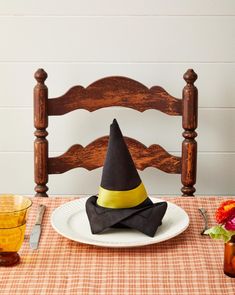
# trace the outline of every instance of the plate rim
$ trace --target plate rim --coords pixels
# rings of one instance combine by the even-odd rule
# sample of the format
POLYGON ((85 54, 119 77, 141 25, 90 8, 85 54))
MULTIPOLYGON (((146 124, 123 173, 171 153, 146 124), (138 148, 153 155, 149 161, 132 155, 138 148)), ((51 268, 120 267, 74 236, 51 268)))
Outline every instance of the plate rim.
MULTIPOLYGON (((86 200, 90 197, 82 197, 64 203, 54 209, 51 215, 50 220, 51 225, 56 232, 67 239, 80 243, 99 247, 112 248, 127 248, 142 247, 154 244, 157 244, 171 239, 179 235, 185 231, 188 227, 190 223, 190 220, 188 215, 186 211, 181 207, 170 201, 166 201, 169 205, 170 204, 179 208, 183 211, 187 220, 185 226, 180 229, 180 230, 169 237, 156 240, 154 238, 148 239, 148 241, 135 242, 125 243, 127 244, 121 243, 111 243, 103 242, 99 240, 87 239, 89 240, 83 239, 79 239, 73 238, 69 235, 67 235, 59 230, 56 226, 53 221, 53 219, 58 210, 60 210, 72 203, 80 203, 79 205, 83 205, 81 202, 86 203, 86 200)), ((152 201, 159 202, 165 201, 166 200, 153 197, 149 197, 152 201)), ((84 211, 85 210, 85 206, 84 207, 84 211)), ((148 237, 146 236, 146 238, 150 238, 148 237)))

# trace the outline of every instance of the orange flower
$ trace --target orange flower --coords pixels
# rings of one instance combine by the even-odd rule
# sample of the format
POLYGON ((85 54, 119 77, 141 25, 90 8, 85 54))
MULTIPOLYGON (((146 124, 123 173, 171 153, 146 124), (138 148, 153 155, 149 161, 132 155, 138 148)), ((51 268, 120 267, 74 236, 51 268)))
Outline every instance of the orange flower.
POLYGON ((223 202, 216 211, 215 215, 216 221, 220 224, 225 222, 235 211, 235 200, 228 200, 224 202, 223 202))

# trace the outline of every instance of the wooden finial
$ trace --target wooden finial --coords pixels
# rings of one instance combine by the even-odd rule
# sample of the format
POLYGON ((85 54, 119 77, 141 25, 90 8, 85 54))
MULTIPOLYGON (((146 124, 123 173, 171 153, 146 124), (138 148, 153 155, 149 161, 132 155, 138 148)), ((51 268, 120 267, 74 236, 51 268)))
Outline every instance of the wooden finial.
POLYGON ((192 84, 196 81, 198 77, 196 73, 195 73, 193 69, 188 69, 184 75, 183 77, 184 79, 188 84, 192 84))
POLYGON ((38 69, 35 73, 34 76, 38 83, 34 88, 34 125, 36 129, 34 133, 36 137, 34 143, 34 157, 35 177, 35 181, 36 185, 35 189, 36 193, 36 196, 41 197, 47 197, 47 193, 48 188, 46 185, 48 181, 47 160, 48 162, 48 142, 46 138, 48 134, 46 129, 48 126, 48 115, 47 111, 48 97, 48 91, 47 87, 44 83, 47 77, 47 73, 42 69, 38 69))
POLYGON ((47 78, 48 76, 46 72, 42 69, 41 68, 39 69, 35 72, 34 77, 37 81, 38 83, 42 83, 43 84, 47 78))
POLYGON ((195 190, 194 185, 196 182, 197 158, 197 143, 195 139, 197 135, 196 131, 198 118, 198 93, 197 89, 193 83, 197 80, 197 75, 191 68, 183 75, 184 79, 187 83, 183 90, 183 104, 182 123, 184 130, 183 134, 184 140, 182 144, 182 170, 181 179, 183 186, 181 190, 184 196, 193 196, 195 190))

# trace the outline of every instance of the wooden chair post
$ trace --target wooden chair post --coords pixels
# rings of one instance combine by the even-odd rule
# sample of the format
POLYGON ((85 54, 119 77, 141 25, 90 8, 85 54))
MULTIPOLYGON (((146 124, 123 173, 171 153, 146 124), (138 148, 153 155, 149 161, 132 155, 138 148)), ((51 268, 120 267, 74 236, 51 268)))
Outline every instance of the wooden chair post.
POLYGON ((197 88, 193 85, 197 78, 197 74, 190 68, 184 75, 184 79, 187 83, 183 90, 183 103, 182 124, 184 129, 183 136, 185 138, 182 144, 182 168, 181 181, 183 185, 181 190, 184 196, 192 196, 196 190, 193 185, 196 183, 197 157, 197 143, 195 139, 197 135, 196 131, 198 119, 198 93, 197 88))
POLYGON ((37 81, 37 85, 34 88, 34 125, 37 130, 33 133, 36 137, 34 144, 34 174, 36 186, 35 187, 36 194, 34 195, 37 197, 48 197, 47 192, 48 188, 46 185, 48 181, 48 172, 47 168, 48 156, 48 142, 46 137, 49 133, 45 130, 48 126, 48 115, 47 111, 48 95, 48 89, 44 82, 47 77, 47 73, 42 69, 38 69, 34 76, 37 81))

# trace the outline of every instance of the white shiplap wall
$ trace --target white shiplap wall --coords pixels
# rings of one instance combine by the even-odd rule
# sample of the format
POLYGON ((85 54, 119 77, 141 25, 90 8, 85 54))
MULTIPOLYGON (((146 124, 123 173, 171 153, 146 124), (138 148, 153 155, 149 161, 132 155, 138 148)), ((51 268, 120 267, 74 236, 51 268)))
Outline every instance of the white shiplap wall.
MULTIPOLYGON (((26 0, 0 0, 0 34, 1 38, 0 55, 0 118, 1 130, 0 153, 0 192, 9 192, 33 195, 33 147, 32 90, 34 86, 33 74, 37 68, 42 67, 49 73, 47 81, 50 97, 61 95, 70 87, 76 84, 87 85, 99 78, 112 75, 122 75, 132 77, 148 86, 161 85, 174 96, 179 97, 185 84, 182 78, 183 73, 189 68, 193 68, 198 74, 199 78, 196 84, 199 90, 199 142, 197 194, 204 195, 235 195, 235 82, 235 0, 203 0, 198 1, 180 0, 173 1, 143 0, 92 0, 87 1, 75 0, 44 0, 40 1, 26 0)), ((178 154, 181 146, 180 136, 182 131, 179 125, 171 139, 165 136, 181 121, 178 117, 167 118, 159 112, 148 111, 142 114, 134 111, 116 108, 111 110, 100 110, 91 114, 85 111, 76 111, 64 116, 62 120, 54 117, 50 119, 49 135, 51 154, 57 155, 63 152, 71 145, 78 142, 85 145, 93 139, 108 133, 110 121, 116 116, 125 135, 137 138, 146 144, 159 143, 174 154, 178 154)), ((49 182, 50 194, 96 194, 100 180, 101 169, 89 172, 79 168, 63 175, 51 176, 49 182)), ((150 195, 171 194, 175 195, 180 193, 179 176, 170 176, 154 169, 147 169, 140 173, 150 195)))

